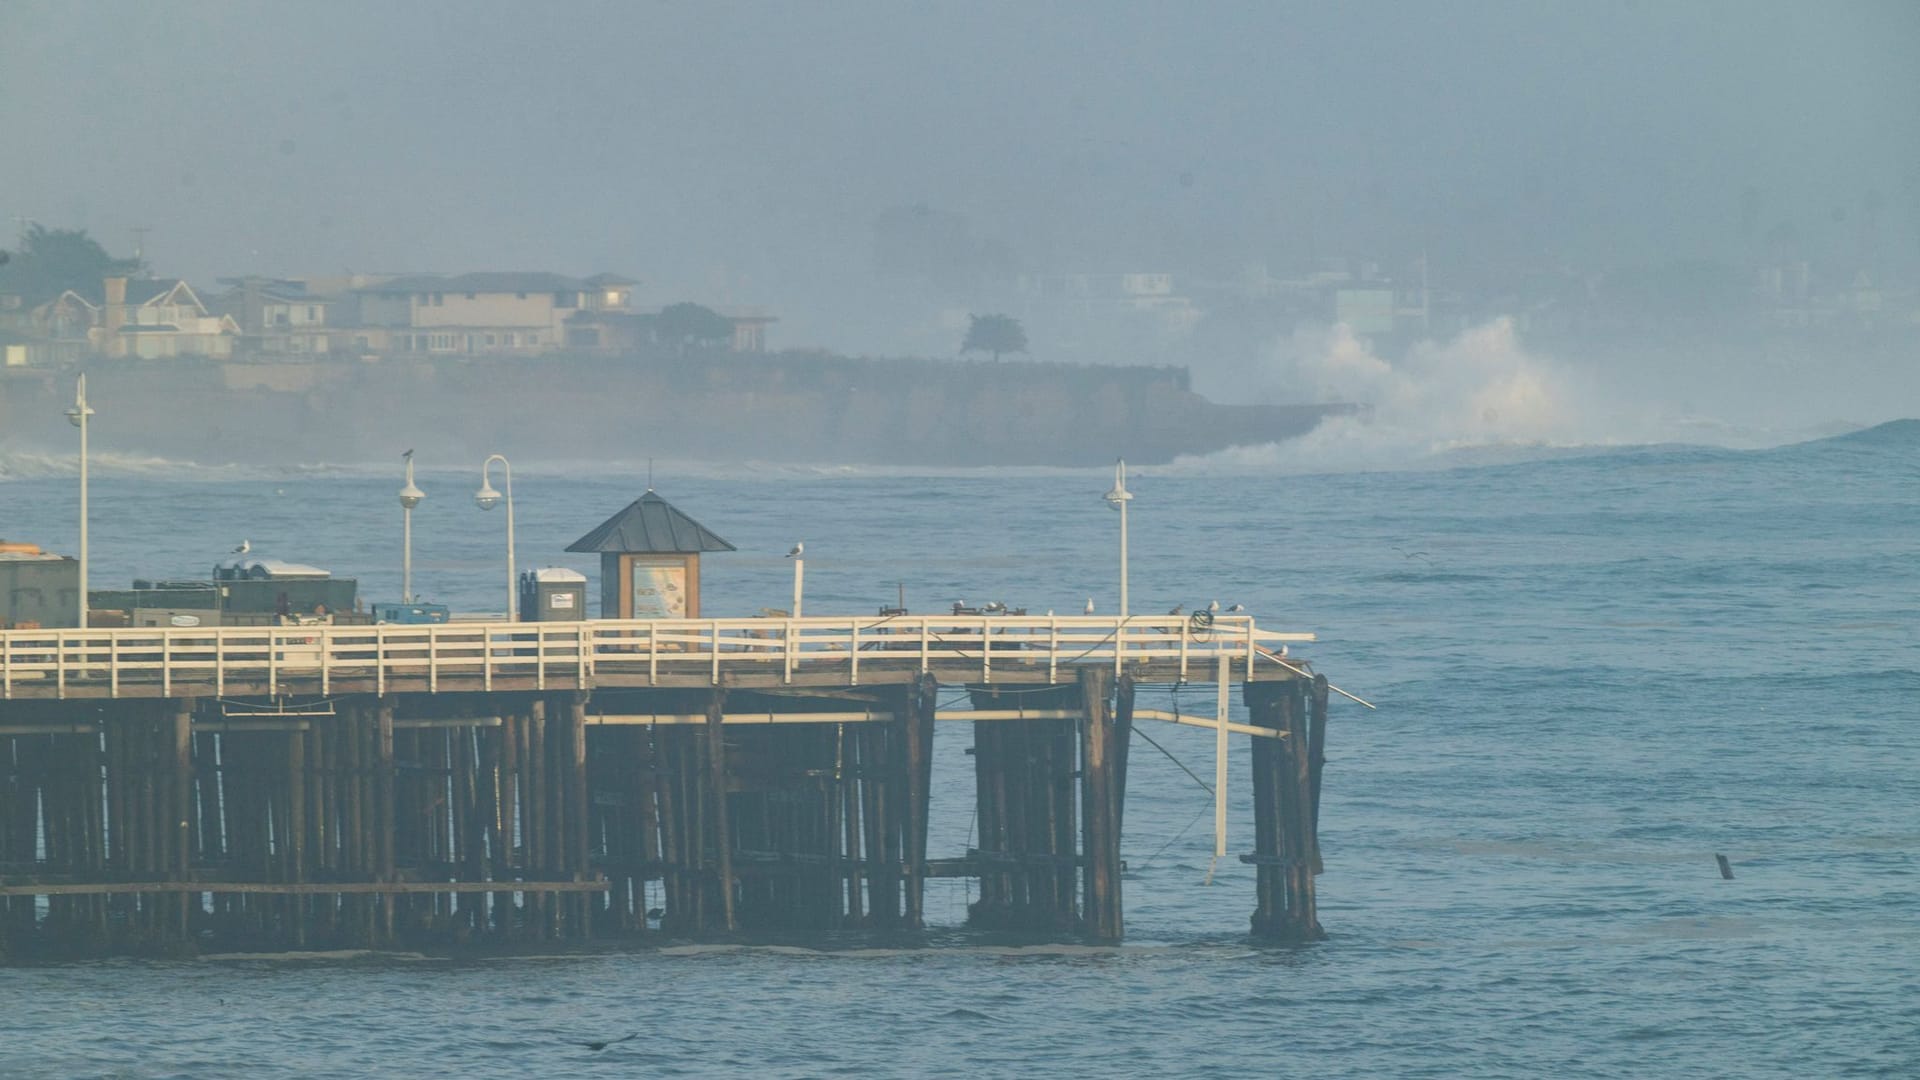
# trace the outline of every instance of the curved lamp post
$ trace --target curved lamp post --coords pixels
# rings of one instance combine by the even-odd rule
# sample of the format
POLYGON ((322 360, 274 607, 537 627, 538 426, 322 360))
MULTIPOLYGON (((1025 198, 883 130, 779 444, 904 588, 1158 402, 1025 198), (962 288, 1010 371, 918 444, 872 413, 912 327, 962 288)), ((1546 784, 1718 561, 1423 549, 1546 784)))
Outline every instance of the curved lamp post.
POLYGON ((1128 536, 1127 505, 1134 496, 1125 488, 1125 468, 1123 460, 1116 460, 1115 485, 1104 497, 1109 504, 1120 513, 1119 566, 1120 572, 1120 615, 1123 620, 1129 616, 1128 579, 1128 536))
POLYGON ((508 621, 517 621, 517 579, 514 549, 514 527, 511 470, 510 464, 504 456, 496 453, 489 456, 483 463, 483 484, 474 497, 476 505, 484 510, 490 510, 502 501, 502 493, 491 486, 490 479, 490 465, 497 460, 503 467, 505 491, 508 600, 507 615, 508 621))
POLYGON ((95 413, 86 402, 86 375, 80 374, 77 381, 75 405, 64 414, 79 431, 79 515, 78 592, 78 627, 87 628, 89 620, 88 573, 88 445, 87 439, 88 418, 95 413))
POLYGON ((397 495, 403 511, 403 586, 402 603, 413 604, 414 597, 411 586, 411 514, 424 498, 424 492, 415 485, 414 478, 413 451, 409 450, 404 455, 406 469, 405 484, 397 495))

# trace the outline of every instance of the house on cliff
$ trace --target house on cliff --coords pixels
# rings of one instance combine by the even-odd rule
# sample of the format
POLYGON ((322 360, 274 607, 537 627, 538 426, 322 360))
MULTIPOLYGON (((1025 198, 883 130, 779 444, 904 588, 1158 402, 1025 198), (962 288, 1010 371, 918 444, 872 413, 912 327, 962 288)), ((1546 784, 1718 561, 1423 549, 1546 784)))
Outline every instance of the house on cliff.
POLYGON ((95 352, 105 356, 156 359, 183 356, 230 357, 240 329, 231 317, 212 314, 184 279, 135 279, 111 277, 104 279, 99 324, 89 336, 95 352))
POLYGON ((290 359, 323 356, 333 351, 335 337, 331 324, 331 312, 337 302, 335 298, 309 291, 308 283, 302 281, 250 277, 220 279, 231 288, 210 300, 210 311, 233 318, 241 333, 235 355, 265 359, 290 359))
POLYGON ((72 288, 27 312, 24 320, 16 319, 17 348, 9 351, 8 361, 40 366, 74 363, 90 355, 124 358, 160 359, 184 356, 231 357, 240 329, 231 317, 211 312, 183 279, 104 278, 99 293, 89 295, 72 288))
MULTIPOLYGON (((659 313, 596 311, 578 312, 568 320, 565 342, 567 350, 618 353, 634 352, 669 343, 673 330, 663 327, 659 313)), ((767 328, 778 318, 756 310, 721 310, 712 312, 724 331, 707 339, 717 344, 723 340, 728 351, 739 353, 765 353, 767 328)))
MULTIPOLYGON (((639 351, 661 343, 658 314, 634 310, 634 279, 604 273, 581 279, 547 272, 480 272, 457 275, 407 275, 359 285, 347 294, 332 328, 354 352, 397 355, 533 355, 557 351, 619 353, 639 351)), ((758 352, 765 350, 766 328, 776 319, 760 311, 720 312, 727 325, 726 344, 734 352, 758 352)))
POLYGON ((634 280, 606 273, 582 279, 544 272, 487 272, 458 275, 408 275, 354 290, 357 315, 351 330, 356 350, 395 354, 534 354, 565 347, 569 320, 581 313, 630 314, 634 280))

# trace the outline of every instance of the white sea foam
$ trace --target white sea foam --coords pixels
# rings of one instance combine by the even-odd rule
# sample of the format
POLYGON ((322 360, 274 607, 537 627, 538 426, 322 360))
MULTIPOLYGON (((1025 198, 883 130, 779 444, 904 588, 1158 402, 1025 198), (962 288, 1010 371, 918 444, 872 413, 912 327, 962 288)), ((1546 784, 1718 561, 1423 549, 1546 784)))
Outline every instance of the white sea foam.
POLYGON ((1742 448, 1776 445, 1853 429, 1854 422, 1749 409, 1740 404, 1742 388, 1723 371, 1713 375, 1711 387, 1699 381, 1707 375, 1679 372, 1670 358, 1650 354, 1634 363, 1545 355, 1526 346, 1512 319, 1502 316, 1446 339, 1417 343, 1398 360, 1385 359, 1343 325, 1300 331, 1276 344, 1250 383, 1264 400, 1360 403, 1363 412, 1328 419, 1302 438, 1181 459, 1176 468, 1314 472, 1433 468, 1542 458, 1618 447, 1677 443, 1742 448), (1725 416, 1705 414, 1696 401, 1724 401, 1725 416))

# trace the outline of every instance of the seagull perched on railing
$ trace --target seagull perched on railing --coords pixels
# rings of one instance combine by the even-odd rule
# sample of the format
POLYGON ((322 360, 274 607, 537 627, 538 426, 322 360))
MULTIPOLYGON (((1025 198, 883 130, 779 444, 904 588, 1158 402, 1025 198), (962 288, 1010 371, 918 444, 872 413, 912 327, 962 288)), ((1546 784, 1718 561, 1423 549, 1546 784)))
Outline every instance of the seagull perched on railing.
POLYGON ((1089 596, 1086 601, 1083 614, 1090 615, 1094 614, 1094 600, 1089 596))
POLYGON ((1216 598, 1209 603, 1208 610, 1211 613, 1217 613, 1221 610, 1221 606, 1216 598))
POLYGON ((797 542, 786 555, 787 558, 798 558, 802 556, 804 552, 804 542, 797 542))
POLYGON ((243 555, 249 553, 251 549, 250 541, 244 538, 240 544, 232 549, 232 553, 238 555, 243 555))
POLYGON ((1245 611, 1244 605, 1240 603, 1236 603, 1225 609, 1230 613, 1241 613, 1245 611))
POLYGON ((1178 616, 1184 613, 1184 604, 1180 603, 1175 605, 1168 613, 1169 616, 1178 616))

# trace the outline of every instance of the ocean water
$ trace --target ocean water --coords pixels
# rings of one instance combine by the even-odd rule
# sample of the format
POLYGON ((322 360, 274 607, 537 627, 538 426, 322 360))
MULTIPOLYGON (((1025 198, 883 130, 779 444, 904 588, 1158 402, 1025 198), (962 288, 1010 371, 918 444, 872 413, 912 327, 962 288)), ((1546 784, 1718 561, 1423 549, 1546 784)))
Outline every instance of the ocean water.
MULTIPOLYGON (((1673 445, 1459 453, 1366 473, 1319 471, 1250 453, 1138 471, 1132 478, 1132 592, 1136 611, 1243 602, 1266 627, 1319 633, 1296 652, 1380 709, 1334 700, 1324 795, 1321 917, 1330 939, 1302 948, 1250 944, 1251 871, 1229 856, 1211 877, 1211 801, 1166 755, 1135 745, 1125 834, 1127 943, 1114 949, 980 937, 962 930, 967 884, 932 882, 926 935, 792 943, 682 943, 626 953, 447 959, 387 954, 98 962, 0 970, 0 1077, 844 1075, 1920 1076, 1920 423, 1905 422, 1839 438, 1756 450, 1673 445)), ((868 612, 904 594, 915 611, 999 600, 1037 612, 1116 604, 1117 519, 1099 500, 1111 474, 1076 470, 916 471, 669 465, 656 470, 659 492, 740 548, 705 560, 704 603, 716 615, 787 606, 791 543, 806 540, 808 613, 868 612)), ((93 482, 93 585, 202 575, 234 545, 359 576, 365 597, 399 595, 398 470, 201 468, 112 456, 106 429, 93 482)), ((469 612, 504 608, 504 514, 474 508, 477 469, 421 462, 427 500, 415 518, 415 590, 469 612)), ((563 548, 644 490, 646 469, 526 464, 515 478, 518 563, 598 569, 563 548)), ((57 460, 0 480, 0 534, 72 550, 75 483, 57 460)), ((972 828, 965 725, 940 727, 930 852, 956 854, 972 828)), ((1213 766, 1211 733, 1143 724, 1143 733, 1202 776, 1213 766)), ((1251 847, 1244 759, 1234 759, 1230 852, 1251 847)))

